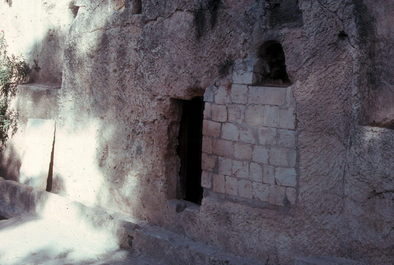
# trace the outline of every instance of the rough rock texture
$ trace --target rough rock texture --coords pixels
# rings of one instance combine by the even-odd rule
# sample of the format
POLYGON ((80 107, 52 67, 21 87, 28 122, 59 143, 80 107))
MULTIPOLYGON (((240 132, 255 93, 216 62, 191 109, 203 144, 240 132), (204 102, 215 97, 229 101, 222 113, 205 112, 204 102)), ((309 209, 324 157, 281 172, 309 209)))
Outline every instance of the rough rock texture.
MULTIPOLYGON (((128 1, 85 1, 74 2, 79 8, 64 44, 63 81, 59 94, 53 185, 52 191, 90 205, 99 205, 167 228, 238 254, 246 253, 269 264, 291 264, 296 256, 339 256, 374 264, 389 265, 393 259, 393 196, 394 166, 393 159, 394 131, 387 128, 373 128, 359 124, 385 126, 393 101, 387 93, 393 85, 389 55, 393 41, 390 24, 392 4, 387 1, 359 1, 343 0, 256 1, 250 0, 170 1, 142 0, 142 14, 135 14, 128 1), (207 181, 202 205, 191 209, 181 201, 175 201, 180 162, 176 152, 181 110, 175 99, 189 99, 207 94, 209 86, 224 87, 231 93, 235 91, 233 73, 238 71, 237 62, 255 58, 262 43, 275 40, 282 44, 286 60, 286 67, 295 101, 296 166, 295 204, 263 203, 225 196, 218 190, 209 191, 207 181), (378 48, 371 45, 370 33, 375 36, 370 26, 378 28, 378 48), (369 95, 372 90, 370 76, 379 80, 379 89, 369 95), (298 6, 296 15, 290 17, 287 5, 294 6, 295 2, 298 6), (379 124, 368 122, 375 114, 379 116, 379 124), (378 66, 384 74, 374 68, 373 60, 381 62, 378 66)), ((253 69, 246 69, 245 79, 253 74, 253 69)), ((234 137, 231 127, 223 137, 234 137)), ((250 156, 247 151, 233 154, 250 156)), ((219 123, 224 119, 215 111, 219 123)))

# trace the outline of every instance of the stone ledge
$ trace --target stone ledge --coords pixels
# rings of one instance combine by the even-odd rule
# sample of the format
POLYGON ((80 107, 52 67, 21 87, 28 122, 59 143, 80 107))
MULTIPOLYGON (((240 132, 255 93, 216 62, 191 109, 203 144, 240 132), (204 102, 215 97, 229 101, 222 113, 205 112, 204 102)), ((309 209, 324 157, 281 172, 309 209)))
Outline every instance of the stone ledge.
POLYGON ((61 84, 42 83, 26 83, 28 84, 23 84, 18 86, 18 89, 26 90, 27 89, 35 91, 40 91, 54 89, 59 89, 61 88, 61 84))
POLYGON ((356 261, 343 258, 323 256, 324 257, 304 257, 296 258, 295 261, 294 265, 363 265, 365 264, 357 261, 356 261))

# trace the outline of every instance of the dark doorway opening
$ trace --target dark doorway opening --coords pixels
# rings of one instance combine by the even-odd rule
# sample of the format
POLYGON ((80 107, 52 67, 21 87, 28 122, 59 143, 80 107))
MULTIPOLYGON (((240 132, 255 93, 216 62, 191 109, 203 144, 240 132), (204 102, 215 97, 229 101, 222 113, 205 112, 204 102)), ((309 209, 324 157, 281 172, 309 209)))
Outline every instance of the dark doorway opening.
POLYGON ((286 68, 285 55, 282 46, 279 42, 275 41, 268 41, 262 45, 258 51, 258 60, 254 70, 255 76, 255 85, 269 85, 286 86, 290 85, 290 80, 288 76, 286 68))
POLYGON ((181 165, 180 166, 179 183, 177 191, 177 198, 192 202, 200 205, 203 195, 203 190, 201 186, 201 170, 202 134, 203 114, 204 106, 203 97, 197 97, 190 100, 182 100, 181 103, 182 112, 180 128, 178 140, 179 140, 178 150, 177 151, 180 158, 181 165))

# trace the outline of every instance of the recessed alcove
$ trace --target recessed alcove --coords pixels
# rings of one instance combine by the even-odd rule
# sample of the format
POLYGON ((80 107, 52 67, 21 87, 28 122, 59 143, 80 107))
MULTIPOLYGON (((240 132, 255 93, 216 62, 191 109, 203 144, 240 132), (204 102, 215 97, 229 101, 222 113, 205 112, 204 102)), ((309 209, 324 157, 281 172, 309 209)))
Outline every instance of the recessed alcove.
POLYGON ((291 84, 286 68, 286 63, 285 56, 282 45, 276 41, 267 41, 259 48, 257 54, 258 58, 253 70, 254 74, 254 85, 265 86, 288 86, 291 84))
POLYGON ((140 0, 131 0, 131 10, 132 14, 141 14, 142 12, 142 1, 140 0))

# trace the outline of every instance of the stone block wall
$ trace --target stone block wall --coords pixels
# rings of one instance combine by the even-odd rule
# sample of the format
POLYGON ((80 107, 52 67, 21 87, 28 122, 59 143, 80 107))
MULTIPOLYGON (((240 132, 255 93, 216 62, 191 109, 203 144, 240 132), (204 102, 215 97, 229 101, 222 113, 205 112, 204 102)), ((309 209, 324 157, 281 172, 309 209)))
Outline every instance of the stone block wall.
POLYGON ((296 162, 297 164, 295 106, 291 87, 269 87, 252 85, 253 73, 244 73, 234 72, 233 81, 230 88, 222 86, 217 87, 211 86, 206 92, 204 97, 205 103, 203 129, 202 184, 204 188, 227 196, 282 206, 296 203, 297 191, 297 177, 296 162))

